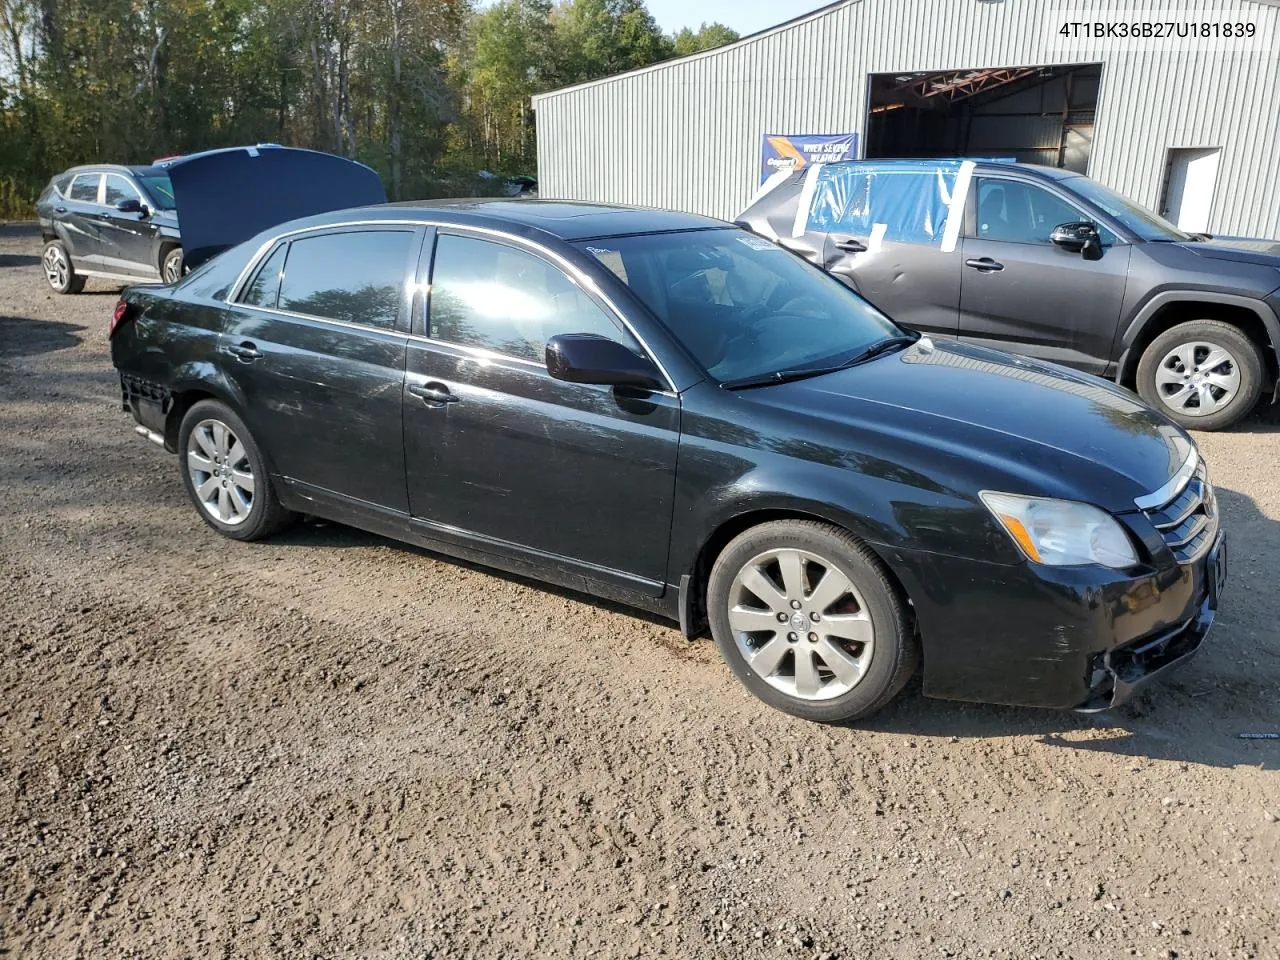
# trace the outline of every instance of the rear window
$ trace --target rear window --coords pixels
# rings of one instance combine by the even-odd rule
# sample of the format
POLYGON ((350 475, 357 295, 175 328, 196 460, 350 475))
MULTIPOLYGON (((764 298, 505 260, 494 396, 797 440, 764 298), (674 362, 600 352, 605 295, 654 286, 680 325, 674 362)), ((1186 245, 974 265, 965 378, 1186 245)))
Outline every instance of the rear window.
POLYGON ((402 299, 414 233, 410 231, 379 230, 375 231, 353 231, 309 237, 293 241, 287 255, 278 301, 280 309, 322 318, 386 329, 393 329, 402 299))
POLYGON ((892 167, 858 162, 827 165, 820 170, 808 213, 808 229, 839 231, 858 237, 910 243, 936 244, 942 240, 959 168, 959 162, 938 161, 918 164, 903 164, 892 167))
POLYGON ((239 301, 247 305, 269 308, 275 307, 288 244, 281 244, 267 259, 259 269, 253 280, 248 284, 239 301))
POLYGON ((52 182, 52 186, 55 191, 61 195, 66 196, 72 178, 68 173, 55 178, 52 182))

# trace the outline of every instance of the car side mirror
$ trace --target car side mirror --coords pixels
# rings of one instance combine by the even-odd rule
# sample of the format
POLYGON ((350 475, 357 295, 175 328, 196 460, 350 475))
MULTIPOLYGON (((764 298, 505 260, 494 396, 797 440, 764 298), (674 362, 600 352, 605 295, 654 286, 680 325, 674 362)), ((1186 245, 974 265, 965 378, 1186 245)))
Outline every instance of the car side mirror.
POLYGON ((1050 235, 1050 242, 1070 252, 1081 253, 1085 259, 1098 259, 1102 253, 1102 243, 1097 228, 1093 223, 1085 221, 1061 224, 1055 227, 1050 235))
POLYGON ((546 344, 545 356, 547 368, 552 377, 566 382, 638 387, 644 389, 659 388, 662 384, 659 372, 650 360, 622 344, 603 336, 586 333, 572 333, 554 336, 546 344))
POLYGON ((128 198, 121 201, 116 205, 116 209, 120 212, 125 213, 144 213, 145 209, 141 201, 136 198, 128 198))

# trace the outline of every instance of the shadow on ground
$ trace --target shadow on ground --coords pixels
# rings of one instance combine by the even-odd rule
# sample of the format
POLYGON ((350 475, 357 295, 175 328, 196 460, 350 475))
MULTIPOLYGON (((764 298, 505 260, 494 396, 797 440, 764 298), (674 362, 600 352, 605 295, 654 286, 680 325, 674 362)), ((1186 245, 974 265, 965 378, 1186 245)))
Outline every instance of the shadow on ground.
POLYGON ((0 357, 36 355, 74 347, 81 342, 80 332, 85 328, 73 324, 0 315, 0 357))
POLYGON ((0 269, 35 266, 40 263, 40 257, 36 255, 16 254, 0 254, 0 269))

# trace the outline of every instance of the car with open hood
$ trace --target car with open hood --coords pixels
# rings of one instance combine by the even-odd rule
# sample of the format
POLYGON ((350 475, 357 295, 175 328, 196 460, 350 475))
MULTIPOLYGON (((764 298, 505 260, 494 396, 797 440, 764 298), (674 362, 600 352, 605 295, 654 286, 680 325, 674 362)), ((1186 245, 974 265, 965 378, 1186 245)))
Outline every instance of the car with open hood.
MULTIPOLYGON (((732 671, 763 701, 802 717, 830 722, 864 716, 887 703, 922 663, 926 695, 1078 709, 1107 708, 1199 649, 1214 618, 1226 572, 1226 547, 1206 466, 1185 430, 1126 391, 1089 375, 975 344, 938 341, 900 326, 842 283, 769 241, 721 221, 670 212, 566 202, 495 200, 362 207, 294 220, 244 241, 168 288, 130 288, 118 303, 109 334, 124 405, 138 432, 176 456, 179 476, 200 519, 233 541, 263 538, 310 514, 671 617, 690 637, 708 629, 732 671)), ((573 657, 575 626, 566 620, 544 636, 573 657)), ((522 626, 477 597, 477 615, 514 631, 522 626)))
POLYGON ((385 193, 376 172, 361 164, 323 152, 264 145, 230 148, 156 160, 149 166, 95 165, 75 167, 53 178, 39 197, 36 207, 44 246, 41 261, 47 282, 56 293, 79 293, 90 276, 114 281, 175 283, 184 273, 243 237, 298 216, 357 203, 384 203, 385 193))
POLYGON ((803 172, 780 172, 769 179, 736 222, 794 251, 853 287, 900 323, 938 337, 956 338, 1070 366, 1135 389, 1153 406, 1188 428, 1214 430, 1239 422, 1264 397, 1275 399, 1280 345, 1280 242, 1189 234, 1095 180, 1067 170, 1017 163, 963 160, 871 160, 809 165, 803 172))

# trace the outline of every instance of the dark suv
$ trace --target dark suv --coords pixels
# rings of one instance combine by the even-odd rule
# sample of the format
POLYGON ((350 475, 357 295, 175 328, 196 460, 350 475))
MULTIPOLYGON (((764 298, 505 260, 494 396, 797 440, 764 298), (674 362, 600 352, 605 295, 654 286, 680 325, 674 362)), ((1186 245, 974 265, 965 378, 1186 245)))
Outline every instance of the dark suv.
POLYGON ((89 276, 129 282, 148 281, 175 282, 183 273, 183 254, 172 188, 167 170, 156 167, 98 165, 75 167, 53 178, 36 203, 44 245, 42 265, 49 284, 57 293, 78 293, 89 276))
POLYGON ((1276 387, 1280 321, 1280 245, 1270 241, 1227 241, 1187 233, 1094 180, 1065 170, 1021 164, 951 160, 859 161, 811 166, 801 173, 775 175, 737 222, 795 251, 849 284, 901 324, 930 333, 989 345, 1074 367, 1127 385, 1184 426, 1213 431, 1247 415, 1263 393, 1276 387))

